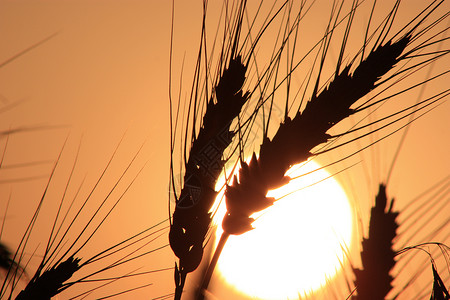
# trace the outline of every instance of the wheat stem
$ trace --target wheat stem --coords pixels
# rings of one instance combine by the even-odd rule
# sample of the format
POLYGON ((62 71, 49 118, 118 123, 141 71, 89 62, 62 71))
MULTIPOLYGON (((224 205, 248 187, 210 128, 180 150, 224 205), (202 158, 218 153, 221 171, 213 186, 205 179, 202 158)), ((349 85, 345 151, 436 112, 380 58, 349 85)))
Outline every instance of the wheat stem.
POLYGON ((200 291, 199 299, 203 299, 204 295, 203 291, 207 289, 211 279, 219 258, 226 243, 230 234, 226 232, 223 232, 221 236, 216 249, 209 265, 206 273, 203 280, 200 291))

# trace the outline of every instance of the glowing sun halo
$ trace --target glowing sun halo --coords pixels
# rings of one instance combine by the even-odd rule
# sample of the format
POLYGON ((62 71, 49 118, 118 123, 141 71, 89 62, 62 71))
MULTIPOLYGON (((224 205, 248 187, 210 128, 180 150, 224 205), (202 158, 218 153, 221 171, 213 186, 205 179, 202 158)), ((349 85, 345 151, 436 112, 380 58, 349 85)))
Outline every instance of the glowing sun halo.
MULTIPOLYGON (((268 194, 277 199, 285 196, 271 207, 256 216, 257 220, 252 224, 256 229, 239 236, 230 236, 219 260, 218 267, 222 277, 231 285, 241 292, 255 298, 266 299, 298 299, 298 296, 319 288, 340 269, 339 260, 343 260, 344 254, 340 248, 344 245, 350 245, 352 230, 352 218, 351 209, 346 194, 337 182, 332 178, 316 183, 330 176, 326 171, 320 170, 291 181, 288 185, 268 194)), ((319 168, 315 162, 310 162, 300 168, 295 165, 287 174, 292 178, 319 168)), ((223 229, 218 226, 218 237, 223 229)))

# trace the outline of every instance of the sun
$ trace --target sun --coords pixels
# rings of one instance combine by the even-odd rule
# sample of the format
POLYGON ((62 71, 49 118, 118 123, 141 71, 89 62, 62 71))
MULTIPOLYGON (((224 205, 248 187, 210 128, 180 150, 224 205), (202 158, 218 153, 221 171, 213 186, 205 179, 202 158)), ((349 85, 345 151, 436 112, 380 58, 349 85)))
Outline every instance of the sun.
MULTIPOLYGON (((343 249, 351 244, 352 232, 352 210, 345 192, 339 184, 329 173, 322 169, 303 176, 299 176, 321 167, 317 163, 311 161, 305 164, 295 166, 287 173, 293 180, 286 186, 269 192, 269 196, 279 199, 273 206, 255 216, 256 220, 253 225, 256 229, 242 235, 230 237, 221 255, 218 264, 220 275, 226 282, 237 290, 253 299, 298 299, 300 295, 304 295, 321 287, 340 269, 340 264, 344 259, 343 249)), ((221 225, 217 227, 217 237, 222 233, 221 225)))

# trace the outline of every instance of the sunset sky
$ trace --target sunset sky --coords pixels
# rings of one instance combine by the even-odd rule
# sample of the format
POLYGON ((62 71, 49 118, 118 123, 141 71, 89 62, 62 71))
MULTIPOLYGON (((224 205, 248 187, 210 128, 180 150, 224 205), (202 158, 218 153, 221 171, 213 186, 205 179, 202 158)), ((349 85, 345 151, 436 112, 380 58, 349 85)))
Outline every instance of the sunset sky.
MULTIPOLYGON (((14 107, 1 112, 0 131, 22 128, 27 130, 9 136, 5 151, 6 137, 0 136, 0 153, 4 156, 0 179, 0 216, 4 216, 7 199, 12 195, 1 240, 14 249, 27 225, 42 194, 53 166, 67 138, 60 163, 43 208, 27 253, 31 254, 42 240, 35 256, 41 255, 60 199, 79 145, 81 144, 77 167, 68 190, 70 200, 86 175, 81 194, 86 196, 99 177, 119 142, 123 138, 98 195, 91 200, 98 204, 142 146, 134 162, 115 193, 120 194, 137 174, 138 176, 98 235, 79 255, 86 257, 107 246, 166 219, 168 215, 168 196, 170 151, 169 102, 169 60, 171 17, 171 1, 157 0, 64 0, 22 1, 0 1, 0 64, 29 47, 51 36, 49 40, 0 68, 0 109, 16 103, 14 107), (8 169, 18 163, 37 163, 8 169)), ((449 125, 450 103, 442 101, 440 106, 413 123, 388 186, 389 196, 397 198, 395 207, 401 209, 407 202, 449 175, 450 165, 449 125)), ((173 76, 173 93, 178 97, 180 76, 184 58, 184 74, 186 84, 182 87, 181 98, 186 99, 190 90, 189 82, 198 49, 202 10, 201 1, 176 1, 174 35, 173 76)), ((384 181, 401 134, 397 134, 367 151, 352 162, 363 161, 340 176, 341 180, 352 180, 341 185, 359 189, 346 192, 352 197, 362 199, 360 206, 363 222, 368 223, 367 215, 373 200, 367 198, 376 193, 378 181, 384 181)), ((146 296, 156 297, 171 293, 173 288, 173 271, 169 270, 139 277, 138 284, 154 283, 136 293, 136 299, 146 296)), ((142 267, 139 272, 173 267, 175 260, 170 248, 166 247, 139 260, 129 268, 122 268, 122 274, 142 267)), ((419 9, 410 2, 421 4, 421 0, 403 2, 401 17, 410 17, 419 9)), ((124 280, 124 284, 117 282, 106 288, 110 294, 134 286, 132 281, 124 280)), ((167 239, 165 235, 145 247, 149 250, 167 244, 167 239)), ((448 57, 436 66, 437 70, 447 70, 450 62, 448 57)), ((450 10, 450 2, 446 1, 440 11, 450 10)), ((85 288, 81 286, 67 293, 73 295, 85 288)), ((304 28, 306 38, 315 38, 306 33, 314 28, 304 28)), ((350 165, 350 163, 337 166, 335 171, 350 165)), ((37 261, 31 261, 30 268, 37 267, 37 261)), ((92 210, 81 216, 87 220, 92 210)), ((416 99, 407 99, 405 103, 413 104, 416 99)), ((311 12, 320 16, 320 9, 311 12)), ((320 24, 329 21, 325 17, 320 24)))

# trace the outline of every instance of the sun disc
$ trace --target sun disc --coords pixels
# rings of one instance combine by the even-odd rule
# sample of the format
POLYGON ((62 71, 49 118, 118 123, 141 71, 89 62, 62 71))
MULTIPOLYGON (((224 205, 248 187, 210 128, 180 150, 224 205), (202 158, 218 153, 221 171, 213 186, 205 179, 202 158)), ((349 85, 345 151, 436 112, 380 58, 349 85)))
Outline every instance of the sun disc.
MULTIPOLYGON (((340 269, 340 263, 344 256, 342 249, 343 245, 350 245, 352 230, 352 218, 351 209, 346 194, 338 183, 325 170, 319 170, 312 173, 293 180, 287 185, 279 189, 269 192, 268 196, 282 199, 278 201, 271 207, 255 216, 257 220, 252 224, 256 229, 239 236, 231 236, 228 241, 222 253, 218 263, 218 268, 225 281, 241 292, 253 298, 266 299, 294 298, 319 288, 340 269)), ((287 174, 293 178, 321 167, 313 162, 309 162, 301 167, 295 166, 287 174)), ((219 225, 217 235, 220 236, 222 230, 219 225)))

